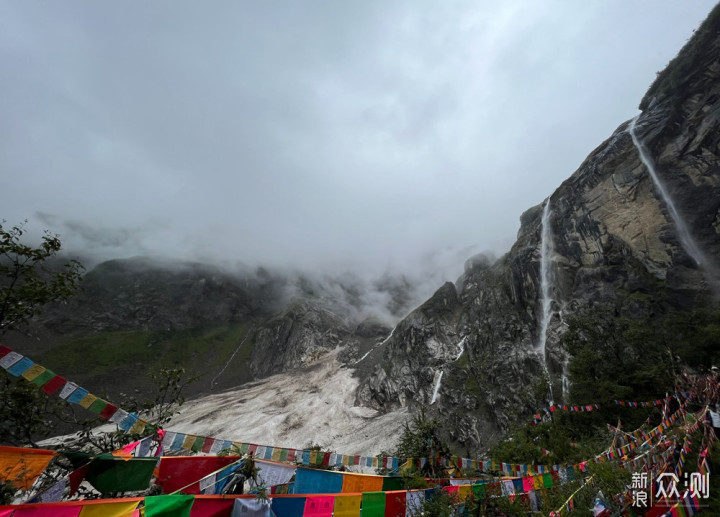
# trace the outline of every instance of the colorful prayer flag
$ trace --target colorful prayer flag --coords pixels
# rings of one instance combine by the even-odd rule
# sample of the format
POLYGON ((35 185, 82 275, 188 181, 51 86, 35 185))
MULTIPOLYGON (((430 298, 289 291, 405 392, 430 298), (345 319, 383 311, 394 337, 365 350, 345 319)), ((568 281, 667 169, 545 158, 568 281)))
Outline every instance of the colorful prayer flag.
POLYGON ((50 450, 15 447, 0 446, 0 481, 8 483, 18 489, 26 491, 30 489, 35 481, 44 470, 55 455, 54 451, 50 450))

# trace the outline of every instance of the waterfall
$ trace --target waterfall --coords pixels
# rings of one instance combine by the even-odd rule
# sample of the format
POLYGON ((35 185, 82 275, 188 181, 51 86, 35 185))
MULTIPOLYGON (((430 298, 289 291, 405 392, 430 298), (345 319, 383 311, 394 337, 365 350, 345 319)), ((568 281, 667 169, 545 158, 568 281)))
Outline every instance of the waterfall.
POLYGON ((552 315, 552 301, 550 289, 550 279, 551 271, 550 269, 552 238, 550 230, 550 199, 548 198, 545 203, 543 210, 541 225, 542 225, 541 238, 541 264, 540 268, 541 278, 541 306, 542 312, 538 347, 542 360, 544 371, 547 377, 549 388, 551 405, 553 402, 552 382, 551 380, 547 363, 546 350, 547 331, 552 315))
POLYGON ((439 390, 442 377, 444 372, 441 370, 438 376, 436 372, 436 375, 437 379, 436 379, 434 388, 433 393, 430 404, 431 404, 435 403, 439 390))
POLYGON ((396 328, 397 327, 393 327, 390 334, 380 343, 379 343, 374 346, 363 355, 359 360, 354 363, 354 365, 356 365, 363 361, 372 351, 388 342, 392 337, 396 328))
POLYGON ((569 395, 570 383, 568 376, 568 369, 569 359, 570 358, 566 357, 563 364, 563 369, 561 379, 562 396, 564 401, 568 400, 569 395))
POLYGON ((648 151, 635 132, 636 124, 640 114, 630 121, 629 132, 633 142, 638 151, 641 161, 647 169, 655 186, 666 206, 676 229, 680 242, 683 248, 691 257, 695 262, 697 266, 706 268, 711 267, 711 265, 692 237, 684 220, 678 212, 672 199, 664 184, 660 179, 657 174, 654 163, 648 151))
POLYGON ((212 390, 216 384, 216 380, 222 375, 234 358, 247 339, 250 334, 254 329, 254 325, 245 335, 241 342, 237 346, 232 354, 222 369, 213 378, 210 383, 210 389, 212 390))
POLYGON ((369 350, 357 361, 353 364, 357 364, 363 361, 374 349, 374 347, 369 350))
POLYGON ((466 338, 467 337, 463 337, 461 341, 458 344, 459 349, 460 349, 456 358, 455 361, 459 360, 462 355, 464 352, 464 345, 466 338))
POLYGON ((386 338, 378 345, 376 346, 381 346, 383 345, 392 338, 393 335, 396 328, 397 327, 393 327, 393 328, 387 338, 386 338))

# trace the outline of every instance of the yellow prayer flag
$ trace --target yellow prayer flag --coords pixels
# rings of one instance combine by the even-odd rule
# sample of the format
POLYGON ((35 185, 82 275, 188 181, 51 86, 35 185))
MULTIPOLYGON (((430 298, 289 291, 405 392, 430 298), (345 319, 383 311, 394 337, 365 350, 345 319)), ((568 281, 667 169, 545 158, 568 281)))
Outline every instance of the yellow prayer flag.
POLYGON ((148 423, 143 420, 139 419, 138 419, 130 429, 129 432, 131 434, 141 434, 145 429, 148 423))
POLYGON ((50 450, 0 446, 0 481, 8 483, 18 489, 26 491, 30 489, 37 478, 45 469, 55 455, 54 451, 50 450))
POLYGON ((399 472, 402 474, 406 474, 414 469, 413 460, 409 457, 404 464, 399 467, 399 472))
POLYGON ((458 491, 459 499, 461 502, 468 498, 472 493, 472 486, 470 485, 460 485, 458 491))
POLYGON ((47 371, 45 367, 35 364, 23 373, 22 377, 29 381, 31 381, 37 377, 45 371, 47 371))
POLYGON ((310 456, 310 465, 315 465, 317 460, 317 456, 318 452, 314 450, 312 450, 310 456))
POLYGON ((544 488, 544 479, 543 475, 536 475, 538 476, 533 476, 533 484, 535 489, 537 490, 543 488, 544 488))
POLYGON ((130 502, 120 502, 93 504, 84 504, 78 517, 130 517, 139 503, 139 501, 132 501, 130 502))
POLYGON ((84 408, 87 409, 99 398, 94 395, 89 393, 78 403, 78 404, 84 408))
POLYGON ((357 517, 360 515, 360 511, 362 496, 360 495, 336 495, 335 498, 333 517, 357 517))
POLYGON ((191 450, 196 438, 198 438, 194 435, 186 435, 186 436, 181 446, 182 449, 191 450))
POLYGON ((280 461, 281 454, 283 449, 279 447, 275 447, 277 448, 274 448, 271 458, 274 461, 280 461))

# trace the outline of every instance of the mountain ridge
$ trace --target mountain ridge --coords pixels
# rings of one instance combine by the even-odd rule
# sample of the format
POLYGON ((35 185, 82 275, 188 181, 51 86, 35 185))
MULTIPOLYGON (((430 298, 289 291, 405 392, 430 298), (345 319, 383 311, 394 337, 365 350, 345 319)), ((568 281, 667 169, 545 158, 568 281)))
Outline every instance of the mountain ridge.
MULTIPOLYGON (((406 278, 386 279, 375 284, 387 311, 402 318, 394 328, 363 313, 363 302, 372 298, 358 283, 347 279, 315 279, 259 269, 232 279, 219 269, 187 264, 175 272, 150 267, 133 270, 142 260, 108 263, 89 273, 87 290, 67 306, 55 306, 35 322, 37 333, 66 333, 39 353, 60 363, 94 345, 92 340, 105 335, 107 350, 125 347, 129 365, 110 376, 114 383, 145 364, 193 364, 203 367, 206 378, 226 370, 215 389, 226 390, 246 381, 289 372, 301 374, 337 355, 337 368, 351 370, 358 383, 353 404, 386 415, 406 414, 423 406, 442 421, 450 442, 475 456, 483 453, 517 424, 548 403, 573 400, 573 357, 564 339, 576 319, 601 319, 603 315, 660 328, 671 315, 715 305, 710 266, 699 267, 680 237, 675 217, 642 159, 627 120, 619 125, 544 202, 523 212, 516 241, 507 253, 495 261, 483 256, 470 257, 460 278, 439 286, 433 295, 409 312, 412 287, 406 278), (545 306, 550 308, 546 335, 542 335, 545 306), (123 335, 123 325, 130 322, 131 335, 123 335), (544 301, 542 279, 550 284, 544 301)), ((644 146, 698 245, 712 258, 720 256, 720 51, 720 9, 718 5, 680 53, 656 79, 640 103, 641 112, 632 128, 637 140, 644 146)), ((209 391, 207 378, 194 395, 209 391)), ((75 364, 68 375, 82 371, 83 364, 75 364)), ((704 368, 712 353, 693 366, 704 368)), ((101 383, 108 369, 91 378, 101 383)))

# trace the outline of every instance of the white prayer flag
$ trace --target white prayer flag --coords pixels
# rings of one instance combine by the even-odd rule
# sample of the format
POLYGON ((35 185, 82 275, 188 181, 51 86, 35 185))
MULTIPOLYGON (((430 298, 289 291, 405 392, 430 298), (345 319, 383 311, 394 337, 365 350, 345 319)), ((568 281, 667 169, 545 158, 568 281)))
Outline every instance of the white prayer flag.
POLYGON ((59 397, 62 399, 67 399, 78 387, 79 386, 75 383, 71 382, 67 382, 63 387, 60 392, 59 397))
POLYGON ((13 365, 20 361, 23 357, 22 355, 15 352, 10 352, 0 359, 0 365, 5 369, 9 369, 13 365))

